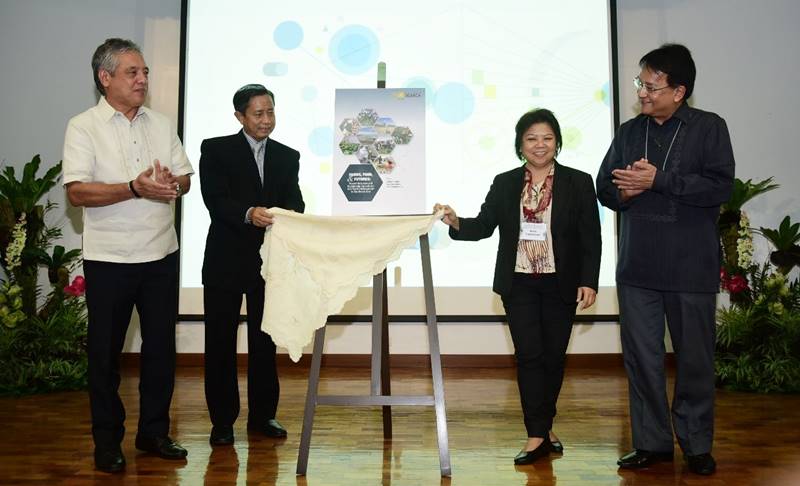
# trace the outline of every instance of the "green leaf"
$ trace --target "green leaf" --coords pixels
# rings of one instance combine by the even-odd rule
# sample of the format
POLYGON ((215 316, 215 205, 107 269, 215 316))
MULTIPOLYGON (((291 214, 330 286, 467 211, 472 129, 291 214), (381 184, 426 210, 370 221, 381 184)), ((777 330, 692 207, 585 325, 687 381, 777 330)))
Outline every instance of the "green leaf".
POLYGON ((23 185, 30 184, 34 181, 35 175, 41 163, 41 159, 39 154, 36 154, 28 164, 26 164, 23 170, 23 177, 21 181, 23 185))
POLYGON ((782 221, 777 229, 760 228, 761 233, 767 238, 778 251, 787 251, 794 245, 800 241, 800 223, 791 223, 790 216, 787 215, 782 221))
POLYGON ((722 212, 740 210, 744 204, 754 197, 779 187, 779 184, 772 184, 773 177, 771 177, 760 182, 753 183, 751 178, 746 181, 735 178, 731 196, 728 202, 722 205, 722 212))

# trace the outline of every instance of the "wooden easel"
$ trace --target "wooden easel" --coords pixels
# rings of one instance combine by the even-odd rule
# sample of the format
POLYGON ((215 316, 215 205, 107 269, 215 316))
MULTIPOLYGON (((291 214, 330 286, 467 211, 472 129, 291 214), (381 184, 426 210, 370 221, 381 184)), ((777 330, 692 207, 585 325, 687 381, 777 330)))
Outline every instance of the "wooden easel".
MULTIPOLYGON (((390 382, 387 276, 386 270, 373 276, 371 382, 370 395, 318 395, 318 389, 325 334, 325 326, 315 332, 313 353, 310 369, 296 475, 306 475, 314 416, 317 405, 346 406, 382 406, 384 440, 392 438, 391 405, 420 406, 433 406, 435 410, 441 476, 450 476, 451 472, 441 360, 438 337, 438 328, 432 279, 429 239, 426 234, 419 237, 422 264, 427 325, 433 387, 433 395, 391 395, 390 382)), ((385 88, 385 62, 378 65, 378 88, 385 88)))

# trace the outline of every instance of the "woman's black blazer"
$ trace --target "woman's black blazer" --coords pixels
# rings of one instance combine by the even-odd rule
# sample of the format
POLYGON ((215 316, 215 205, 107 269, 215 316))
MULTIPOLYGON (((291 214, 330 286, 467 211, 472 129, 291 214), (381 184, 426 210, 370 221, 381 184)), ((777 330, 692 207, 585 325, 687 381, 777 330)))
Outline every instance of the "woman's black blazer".
MULTIPOLYGON (((598 206, 592 178, 587 173, 556 163, 554 173, 551 218, 552 243, 557 276, 562 297, 567 302, 575 302, 577 294, 577 288, 583 286, 597 290, 601 255, 601 238, 598 206)), ((459 231, 451 227, 449 232, 452 239, 476 241, 491 236, 495 228, 499 226, 499 246, 497 251, 493 289, 500 297, 510 294, 516 260, 520 228, 520 202, 524 181, 524 165, 496 176, 477 217, 473 218, 459 218, 459 231)))

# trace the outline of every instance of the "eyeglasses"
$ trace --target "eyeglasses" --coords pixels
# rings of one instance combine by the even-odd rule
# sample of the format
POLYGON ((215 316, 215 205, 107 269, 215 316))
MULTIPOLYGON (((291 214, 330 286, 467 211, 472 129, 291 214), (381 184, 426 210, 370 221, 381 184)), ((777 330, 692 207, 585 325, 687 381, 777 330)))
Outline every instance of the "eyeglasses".
POLYGON ((670 87, 669 85, 658 88, 649 87, 643 83, 639 76, 638 76, 633 79, 634 86, 637 93, 644 89, 646 93, 650 94, 670 87))

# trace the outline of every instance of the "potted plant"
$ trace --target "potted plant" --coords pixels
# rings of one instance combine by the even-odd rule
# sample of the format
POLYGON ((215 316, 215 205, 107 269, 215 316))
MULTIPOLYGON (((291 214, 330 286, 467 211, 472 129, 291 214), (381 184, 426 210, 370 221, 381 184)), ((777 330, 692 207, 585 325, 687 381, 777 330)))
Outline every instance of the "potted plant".
POLYGON ((800 264, 800 246, 797 245, 800 240, 800 223, 796 223, 792 224, 788 214, 782 221, 777 229, 772 229, 760 228, 761 234, 772 244, 775 249, 770 255, 770 261, 777 267, 777 271, 785 275, 789 273, 793 267, 800 264))
POLYGON ((758 183, 736 181, 733 202, 724 207, 720 217, 721 241, 725 258, 721 272, 721 287, 731 295, 731 304, 718 310, 717 329, 716 370, 718 384, 731 389, 768 393, 773 392, 800 392, 800 284, 797 279, 789 281, 789 271, 800 262, 797 243, 800 239, 800 224, 793 224, 787 215, 777 229, 760 228, 760 231, 752 231, 742 205, 754 196, 778 187, 769 179, 758 183), (775 249, 771 252, 769 260, 760 265, 753 263, 753 234, 762 234, 775 249))
POLYGON ((0 395, 32 393, 85 387, 87 366, 86 347, 87 317, 83 295, 85 282, 77 276, 70 285, 70 272, 80 260, 80 249, 67 250, 62 246, 52 244, 63 235, 60 228, 48 226, 45 216, 58 205, 47 200, 43 205, 41 201, 57 182, 61 173, 60 162, 45 172, 42 177, 36 177, 42 161, 37 154, 23 169, 21 179, 17 178, 13 167, 5 167, 0 174, 0 262, 4 275, 0 280, 0 363, 0 395), (51 289, 44 295, 38 281, 39 268, 46 268, 51 289))

